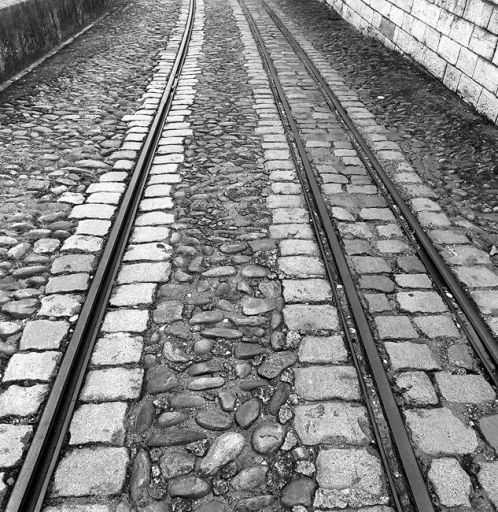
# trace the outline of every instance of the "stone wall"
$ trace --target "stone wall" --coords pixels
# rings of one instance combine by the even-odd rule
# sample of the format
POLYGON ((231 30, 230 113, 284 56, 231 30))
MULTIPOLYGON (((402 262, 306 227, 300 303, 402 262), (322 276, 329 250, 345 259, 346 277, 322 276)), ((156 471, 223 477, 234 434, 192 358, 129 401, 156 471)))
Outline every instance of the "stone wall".
POLYGON ((494 122, 498 124, 498 0, 324 0, 345 19, 359 29, 379 39, 386 45, 417 61, 449 88, 456 92, 494 122))
POLYGON ((113 0, 0 0, 0 83, 17 73, 72 35, 80 30, 108 9, 113 0))

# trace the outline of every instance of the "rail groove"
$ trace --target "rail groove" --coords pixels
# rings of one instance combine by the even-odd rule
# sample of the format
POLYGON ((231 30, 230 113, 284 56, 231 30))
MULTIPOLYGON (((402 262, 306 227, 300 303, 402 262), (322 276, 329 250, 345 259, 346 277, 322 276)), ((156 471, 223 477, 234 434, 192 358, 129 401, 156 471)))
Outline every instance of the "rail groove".
POLYGON ((6 507, 6 512, 40 512, 69 426, 95 342, 101 326, 114 281, 117 274, 138 209, 139 204, 159 141, 164 124, 168 115, 191 40, 195 15, 196 0, 190 0, 188 16, 185 25, 185 30, 163 94, 156 113, 134 169, 94 276, 87 296, 36 430, 6 507))
MULTIPOLYGON (((292 155, 297 167, 303 190, 322 255, 331 252, 334 260, 333 267, 328 258, 324 257, 325 266, 336 301, 339 297, 337 285, 333 276, 337 273, 342 283, 349 307, 370 372, 390 433, 395 451, 406 482, 405 488, 409 495, 409 508, 418 512, 434 512, 433 504, 420 469, 382 361, 376 346, 368 320, 360 300, 352 275, 330 217, 289 104, 277 72, 259 29, 252 15, 243 1, 239 0, 263 59, 286 132, 292 155)), ((367 398, 367 407, 395 506, 398 512, 407 512, 408 508, 403 502, 405 497, 398 487, 399 483, 395 469, 391 466, 381 433, 381 426, 371 404, 367 398)), ((363 392, 368 396, 365 392, 368 386, 359 364, 354 345, 354 335, 346 321, 346 315, 337 301, 340 316, 363 392)))

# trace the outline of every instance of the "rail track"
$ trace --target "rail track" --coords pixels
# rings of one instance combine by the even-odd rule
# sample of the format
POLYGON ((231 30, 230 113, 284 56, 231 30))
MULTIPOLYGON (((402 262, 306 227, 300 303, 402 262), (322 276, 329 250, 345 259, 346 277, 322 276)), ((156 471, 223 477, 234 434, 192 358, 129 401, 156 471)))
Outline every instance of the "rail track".
POLYGON ((190 0, 188 16, 183 34, 172 69, 156 113, 125 192, 85 301, 41 417, 6 507, 6 512, 37 512, 41 510, 56 465, 62 448, 84 379, 93 348, 102 323, 112 288, 123 257, 142 195, 160 139, 163 127, 170 111, 175 92, 187 54, 192 35, 195 17, 196 0, 190 0))
MULTIPOLYGON (((324 261, 343 328, 360 381, 377 444, 391 492, 394 506, 398 512, 410 510, 421 512, 435 511, 433 503, 415 454, 383 362, 380 355, 365 311, 335 225, 329 212, 290 105, 269 51, 257 23, 243 0, 239 0, 259 49, 266 69, 296 167, 321 253, 324 261), (378 400, 383 411, 381 419, 373 404, 378 400), (389 435, 383 433, 384 420, 388 427, 389 435), (371 378, 374 384, 375 392, 368 387, 371 378), (405 477, 400 479, 399 469, 405 477), (395 454, 396 462, 391 458, 395 454)), ((264 9, 305 67, 332 111, 337 115, 370 176, 385 198, 397 221, 412 244, 444 301, 460 324, 468 340, 474 349, 494 386, 498 386, 498 344, 473 303, 444 261, 381 164, 320 72, 289 30, 265 1, 260 1, 264 9)))
MULTIPOLYGON (((379 350, 338 233, 329 211, 283 86, 257 23, 243 0, 239 0, 261 54, 299 176, 342 326, 357 373, 376 442, 391 492, 392 504, 398 512, 430 512, 435 510, 431 496, 404 423, 403 416, 379 350)), ((165 121, 168 115, 192 36, 196 0, 190 0, 186 26, 165 91, 125 193, 80 315, 31 444, 5 510, 9 512, 37 512, 41 510, 56 466, 83 383, 90 357, 101 326, 114 281, 120 266, 165 121)), ((334 93, 306 53, 270 7, 262 1, 265 10, 304 65, 329 105, 342 121, 352 143, 373 180, 386 199, 396 219, 413 245, 443 299, 457 319, 487 372, 490 381, 498 386, 498 345, 470 299, 443 260, 334 93)))

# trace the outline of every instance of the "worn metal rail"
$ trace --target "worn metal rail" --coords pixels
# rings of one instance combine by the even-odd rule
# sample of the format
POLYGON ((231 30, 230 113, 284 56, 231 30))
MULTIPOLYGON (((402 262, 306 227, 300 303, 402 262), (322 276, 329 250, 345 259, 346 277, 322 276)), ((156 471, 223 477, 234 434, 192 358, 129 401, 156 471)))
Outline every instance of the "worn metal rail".
POLYGON ((61 451, 85 376, 90 357, 102 323, 114 281, 120 266, 138 209, 139 204, 173 99, 187 54, 193 30, 195 16, 196 0, 190 0, 188 14, 183 35, 163 94, 156 113, 132 174, 96 271, 86 299, 80 314, 34 436, 27 453, 6 507, 6 512, 40 512, 56 465, 61 451))
MULTIPOLYGON (((302 184, 304 196, 306 201, 338 309, 339 315, 355 366, 357 370, 367 409, 392 496, 394 506, 398 512, 414 511, 419 512, 433 512, 434 508, 400 411, 379 353, 365 312, 360 300, 353 277, 321 192, 280 79, 256 22, 243 1, 239 0, 261 54, 279 110, 294 161, 302 184), (362 359, 366 361, 384 417, 380 418, 372 402, 367 376, 362 367, 362 359), (405 478, 400 479, 390 454, 394 455, 405 478), (341 296, 345 297, 349 305, 348 312, 342 306, 341 296), (389 440, 383 433, 384 429, 383 420, 389 429, 389 440), (338 288, 337 277, 341 282, 345 294, 338 288), (348 323, 348 317, 354 324, 354 330, 348 323), (358 353, 359 345, 362 352, 358 353)), ((295 42, 297 46, 291 45, 300 57, 305 53, 295 42)))
POLYGON ((441 295, 461 325, 469 341, 475 350, 494 385, 498 387, 498 343, 476 308, 475 304, 460 284, 451 270, 445 262, 391 179, 330 87, 317 68, 296 39, 264 0, 262 4, 272 20, 294 50, 321 91, 331 109, 336 112, 360 158, 375 183, 386 199, 388 205, 414 247, 441 295))

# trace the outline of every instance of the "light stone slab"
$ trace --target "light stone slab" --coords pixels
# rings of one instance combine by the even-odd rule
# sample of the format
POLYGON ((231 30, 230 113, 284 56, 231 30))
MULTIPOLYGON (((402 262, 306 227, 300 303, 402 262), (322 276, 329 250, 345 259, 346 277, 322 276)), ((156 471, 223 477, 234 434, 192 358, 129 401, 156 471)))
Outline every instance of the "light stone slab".
POLYGON ((298 405, 295 409, 294 425, 298 436, 304 445, 331 444, 341 443, 350 444, 367 444, 372 440, 366 426, 368 422, 365 407, 339 402, 324 402, 324 403, 305 405, 298 405))
POLYGON ((143 348, 143 338, 140 336, 132 336, 127 333, 116 333, 106 335, 100 338, 97 342, 94 350, 92 354, 92 364, 99 366, 111 366, 138 363, 141 357, 143 348))
POLYGON ((126 471, 129 459, 127 449, 120 447, 99 447, 95 448, 86 448, 70 450, 65 454, 56 471, 51 495, 55 497, 88 496, 104 496, 117 494, 121 492, 126 478, 126 471))
POLYGON ((61 355, 60 352, 52 351, 44 352, 19 352, 14 354, 8 362, 3 378, 3 382, 22 381, 28 380, 46 382, 50 381, 61 355))
POLYGON ((16 416, 23 417, 36 414, 44 399, 48 391, 48 385, 36 385, 27 387, 15 385, 10 385, 5 391, 0 394, 0 417, 11 416, 16 416))
POLYGON ((69 330, 69 323, 62 321, 41 320, 27 321, 20 343, 20 350, 38 349, 43 350, 57 349, 69 330))
POLYGON ((79 407, 74 414, 70 427, 70 445, 102 443, 121 446, 124 443, 126 431, 125 425, 127 406, 126 402, 108 402, 100 404, 84 404, 79 407))
POLYGON ((119 310, 107 311, 102 327, 102 331, 107 333, 118 332, 123 332, 142 333, 147 329, 147 325, 149 318, 149 314, 147 310, 127 309, 117 309, 119 310))
POLYGON ((92 370, 88 373, 84 387, 81 396, 81 400, 87 402, 105 402, 119 400, 133 400, 139 398, 142 385, 143 375, 143 370, 136 368, 121 368, 111 368, 92 370))

